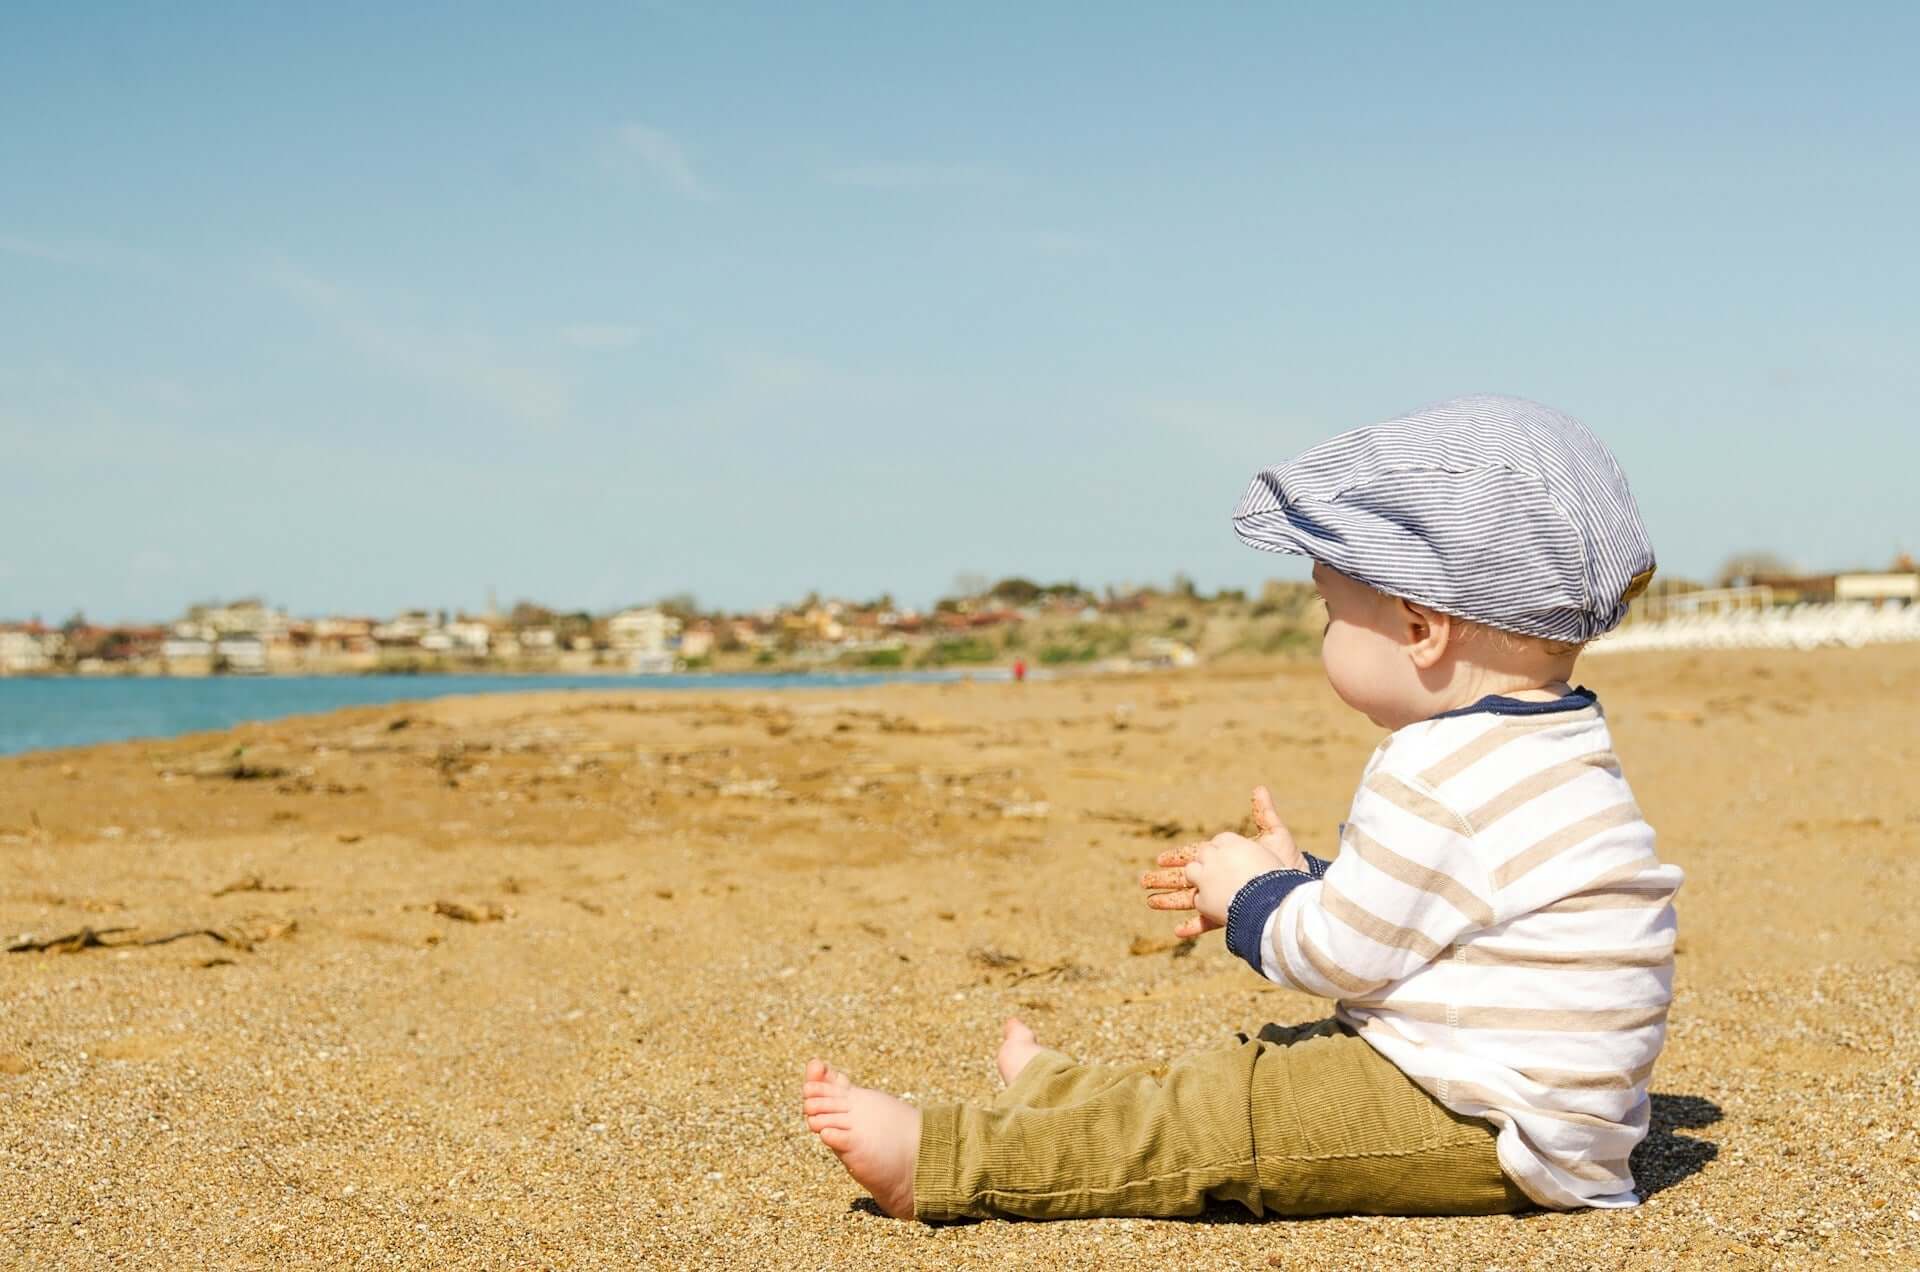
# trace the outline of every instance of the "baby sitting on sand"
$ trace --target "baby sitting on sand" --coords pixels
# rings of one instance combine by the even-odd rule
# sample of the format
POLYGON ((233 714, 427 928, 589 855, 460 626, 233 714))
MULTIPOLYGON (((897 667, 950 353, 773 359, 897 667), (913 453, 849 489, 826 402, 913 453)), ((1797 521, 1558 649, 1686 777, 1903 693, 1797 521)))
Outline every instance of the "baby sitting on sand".
POLYGON ((1329 615, 1321 658, 1337 696, 1389 732, 1367 764, 1331 864, 1299 851, 1262 787, 1253 796, 1259 839, 1226 834, 1166 855, 1141 880, 1157 910, 1195 910, 1178 935, 1224 927, 1227 948, 1268 979, 1336 1002, 1330 1020, 1279 1028, 1160 1067, 1078 1065, 1009 1019, 997 1063, 1007 1086, 989 1106, 913 1106, 811 1061, 802 1088, 807 1123, 886 1212, 899 1218, 1181 1216, 1230 1199, 1259 1214, 1469 1214, 1636 1203, 1628 1156, 1648 1130, 1650 1072, 1666 1035, 1680 870, 1663 864, 1623 777, 1595 694, 1569 684, 1582 645, 1614 627, 1653 572, 1653 555, 1623 474, 1609 451, 1576 420, 1528 400, 1485 396, 1458 399, 1336 437, 1257 477, 1233 517, 1239 537, 1256 548, 1307 555, 1329 615))

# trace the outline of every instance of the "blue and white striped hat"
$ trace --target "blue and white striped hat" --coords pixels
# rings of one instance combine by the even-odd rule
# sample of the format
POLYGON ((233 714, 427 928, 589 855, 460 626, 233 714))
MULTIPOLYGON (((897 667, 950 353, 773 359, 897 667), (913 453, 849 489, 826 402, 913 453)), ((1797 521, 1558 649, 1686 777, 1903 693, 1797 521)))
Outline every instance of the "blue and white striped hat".
POLYGON ((1237 535, 1253 548, 1308 556, 1384 592, 1500 629, 1559 641, 1584 642, 1615 627, 1654 571, 1654 554, 1623 473, 1609 450, 1576 419, 1537 402, 1498 395, 1476 395, 1440 402, 1400 418, 1341 434, 1257 475, 1232 517, 1237 535))

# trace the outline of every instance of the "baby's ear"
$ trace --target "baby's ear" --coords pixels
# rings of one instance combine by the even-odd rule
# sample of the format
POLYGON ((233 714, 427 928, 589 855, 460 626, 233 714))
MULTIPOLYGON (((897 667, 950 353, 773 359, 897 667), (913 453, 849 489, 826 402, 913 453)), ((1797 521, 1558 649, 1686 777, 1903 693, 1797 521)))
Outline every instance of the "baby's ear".
POLYGON ((1416 667, 1425 670, 1435 666, 1442 658, 1455 636, 1455 621, 1450 615, 1400 597, 1398 602, 1406 635, 1406 652, 1416 667))
POLYGON ((1391 598, 1401 620, 1410 630, 1417 629, 1431 631, 1437 624, 1449 621, 1450 617, 1419 603, 1403 598, 1391 598))

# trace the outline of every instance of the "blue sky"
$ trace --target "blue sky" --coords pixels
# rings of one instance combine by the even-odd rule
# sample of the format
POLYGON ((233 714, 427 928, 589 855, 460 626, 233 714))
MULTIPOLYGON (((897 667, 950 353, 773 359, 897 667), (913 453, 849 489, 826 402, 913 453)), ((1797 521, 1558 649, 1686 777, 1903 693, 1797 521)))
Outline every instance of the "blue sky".
POLYGON ((301 613, 482 605, 488 593, 601 609, 682 590, 733 608, 823 591, 930 600, 962 573, 1241 585, 1305 570, 1236 543, 1226 516, 1252 473, 1333 432, 1464 391, 1517 392, 1580 414, 1622 457, 1667 572, 1702 576, 1733 550, 1769 547, 1808 567, 1875 565, 1920 545, 1920 359, 1920 91, 1911 72, 1920 8, 1904 5, 1168 5, 753 6, 713 3, 522 6, 7 5, 0 13, 0 616, 169 617, 191 600, 258 592, 301 613))

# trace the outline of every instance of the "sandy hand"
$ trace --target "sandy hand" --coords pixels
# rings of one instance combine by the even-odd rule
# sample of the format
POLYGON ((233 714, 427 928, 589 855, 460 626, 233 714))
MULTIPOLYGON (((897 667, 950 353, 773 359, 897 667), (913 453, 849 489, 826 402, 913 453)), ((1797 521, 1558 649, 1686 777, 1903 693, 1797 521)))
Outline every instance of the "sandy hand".
POLYGON ((1197 913, 1174 930, 1176 937, 1191 938, 1224 925, 1226 908, 1235 892, 1249 879, 1272 869, 1306 869, 1306 861, 1279 817, 1268 788, 1260 785, 1252 790, 1252 814, 1260 838, 1252 840, 1229 833, 1158 854, 1155 869, 1140 876, 1140 885, 1151 893, 1146 904, 1157 910, 1193 910, 1197 913))
POLYGON ((1269 789, 1263 785, 1254 788, 1251 795, 1252 815, 1259 833, 1255 841, 1283 862, 1281 868, 1305 870, 1308 865, 1305 856, 1295 844, 1293 838, 1278 815, 1269 789))

